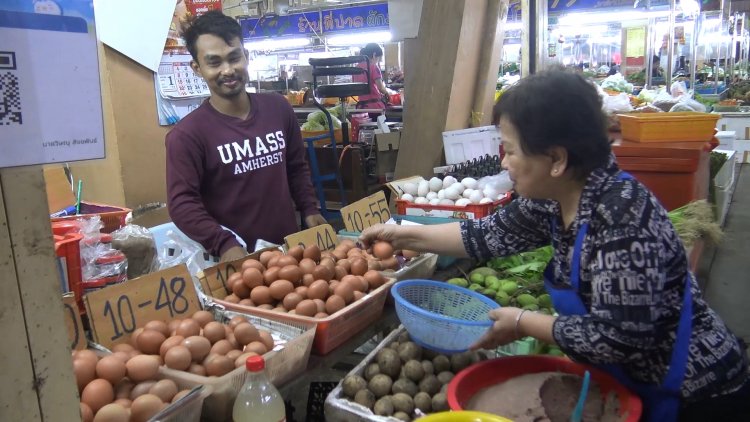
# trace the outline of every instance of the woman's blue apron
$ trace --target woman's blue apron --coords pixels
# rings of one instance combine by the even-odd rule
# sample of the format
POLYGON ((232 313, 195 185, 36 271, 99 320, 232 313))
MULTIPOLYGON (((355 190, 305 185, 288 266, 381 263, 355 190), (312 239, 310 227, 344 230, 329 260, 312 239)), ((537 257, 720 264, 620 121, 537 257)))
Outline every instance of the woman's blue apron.
MULTIPOLYGON (((685 278, 685 283, 681 314, 668 370, 661 385, 644 384, 632 380, 619 365, 611 364, 598 366, 613 376, 621 383, 639 395, 643 403, 643 415, 641 420, 647 422, 662 422, 677 421, 680 404, 680 388, 684 378, 688 357, 688 351, 692 329, 692 298, 690 286, 690 278, 688 273, 685 278)), ((572 288, 568 289, 555 287, 553 266, 551 262, 547 267, 544 274, 545 288, 550 295, 555 309, 560 315, 585 315, 589 313, 579 294, 579 288, 581 251, 588 227, 588 223, 584 223, 579 229, 576 237, 572 260, 570 277, 572 288)), ((629 174, 621 172, 617 179, 624 180, 633 178, 629 174)), ((556 225, 554 218, 552 222, 553 234, 556 225)))

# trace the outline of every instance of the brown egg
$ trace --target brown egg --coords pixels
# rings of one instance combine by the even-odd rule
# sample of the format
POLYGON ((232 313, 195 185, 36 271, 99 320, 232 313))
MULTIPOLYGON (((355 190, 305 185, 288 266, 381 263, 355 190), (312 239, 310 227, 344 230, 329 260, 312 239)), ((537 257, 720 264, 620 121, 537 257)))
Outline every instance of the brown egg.
POLYGON ((160 331, 145 329, 138 337, 137 341, 138 349, 142 352, 146 354, 158 354, 160 349, 161 345, 166 339, 165 335, 160 332, 160 331))
POLYGON ((176 402, 190 393, 191 390, 189 390, 185 389, 187 390, 182 390, 177 393, 172 400, 171 403, 175 403, 176 402))
POLYGON ((292 282, 285 279, 278 279, 272 283, 269 287, 269 291, 272 298, 276 300, 283 300, 283 298, 294 290, 294 286, 292 282))
POLYGON ((248 288, 252 289, 256 287, 264 284, 264 278, 263 274, 259 269, 255 268, 249 268, 244 270, 242 274, 242 278, 243 282, 248 288))
POLYGON ((299 286, 295 288, 294 292, 298 294, 304 299, 308 298, 307 295, 308 287, 304 286, 299 286))
POLYGON ((303 258, 299 263, 298 269, 299 268, 303 274, 312 274, 312 272, 317 265, 316 262, 309 258, 303 258))
POLYGON ((162 401, 158 396, 151 394, 144 394, 132 401, 131 408, 131 422, 146 422, 159 412, 162 408, 162 401))
POLYGON ((184 319, 180 324, 176 330, 176 334, 184 337, 185 338, 192 336, 199 335, 201 328, 199 324, 195 320, 191 319, 184 319))
POLYGON ((360 291, 354 291, 353 294, 353 301, 355 302, 361 299, 366 296, 366 293, 364 293, 360 291))
POLYGON ((328 295, 328 282, 324 280, 317 280, 312 284, 308 287, 307 296, 310 299, 319 299, 324 300, 328 295))
POLYGON ((130 353, 119 351, 120 352, 115 352, 110 356, 114 356, 121 360, 124 364, 128 360, 130 359, 131 355, 130 353))
POLYGON ((229 351, 233 349, 231 343, 227 340, 220 340, 214 344, 211 349, 210 352, 211 353, 219 355, 226 355, 229 351))
POLYGON ((169 403, 172 399, 178 392, 178 388, 175 382, 169 379, 163 379, 154 384, 149 391, 149 394, 153 394, 160 398, 164 402, 169 403))
POLYGON ((269 260, 267 265, 267 270, 272 268, 279 267, 279 259, 282 258, 278 255, 275 255, 269 260))
POLYGON ((375 290, 381 286, 385 283, 385 279, 379 271, 371 270, 364 274, 364 278, 367 283, 370 290, 375 290))
POLYGON ((276 255, 276 251, 265 251, 260 254, 259 259, 260 263, 265 267, 269 266, 267 265, 269 260, 276 255))
POLYGON ((348 248, 349 249, 357 247, 356 242, 355 242, 350 239, 344 239, 340 242, 339 246, 348 248))
POLYGON ((385 241, 379 241, 373 245, 373 254, 378 258, 382 260, 393 256, 394 249, 390 243, 385 241))
POLYGON ((292 292, 288 294, 283 298, 283 304, 286 309, 295 309, 300 302, 305 299, 303 296, 296 292, 292 292))
POLYGON ((233 329, 239 324, 247 322, 247 319, 242 316, 239 315, 232 317, 226 325, 227 326, 232 329, 233 329))
POLYGON ((84 403, 79 403, 80 411, 82 422, 92 422, 94 417, 94 416, 93 412, 89 406, 84 403))
POLYGON ((336 262, 334 258, 324 258, 326 259, 321 259, 320 264, 320 265, 326 267, 327 267, 332 275, 335 270, 335 268, 336 262))
POLYGON ((244 367, 246 364, 247 358, 251 357, 252 356, 258 356, 258 354, 253 352, 245 352, 240 355, 240 356, 236 358, 234 363, 236 368, 237 367, 244 367))
POLYGON ((133 382, 126 378, 116 384, 114 388, 115 397, 116 399, 123 398, 129 398, 131 392, 135 385, 133 382))
POLYGON ((288 255, 284 255, 279 258, 277 265, 282 268, 291 265, 295 265, 293 266, 297 267, 299 263, 299 260, 292 256, 288 255))
POLYGON ((139 355, 132 358, 126 363, 127 375, 132 381, 139 382, 154 379, 157 373, 158 373, 159 361, 155 356, 147 355, 139 355))
POLYGON ((343 298, 347 304, 352 303, 353 299, 354 286, 350 283, 340 282, 334 290, 334 294, 343 298))
POLYGON ((315 280, 314 276, 311 274, 304 274, 302 280, 302 285, 305 286, 309 287, 315 280))
POLYGON ((220 377, 232 371, 235 367, 233 361, 223 355, 216 355, 205 363, 206 372, 208 376, 216 376, 220 377))
POLYGON ((96 365, 96 371, 97 377, 108 381, 114 385, 125 377, 126 373, 126 368, 125 363, 121 358, 110 355, 102 358, 96 365))
POLYGON ((341 260, 347 258, 347 251, 341 248, 337 248, 333 250, 332 254, 337 260, 341 260))
POLYGON ((132 404, 132 400, 131 400, 127 398, 116 398, 114 402, 113 403, 119 404, 125 408, 128 409, 130 408, 132 404))
POLYGON ((259 261, 254 259, 248 259, 242 263, 241 270, 244 274, 244 271, 250 268, 254 268, 258 270, 262 273, 265 269, 264 265, 259 261))
POLYGON ((130 339, 130 343, 134 348, 138 349, 137 339, 144 330, 142 327, 141 328, 137 328, 131 335, 130 339))
POLYGON ((317 307, 317 311, 318 313, 325 312, 325 301, 320 299, 313 299, 317 307))
POLYGON ((245 352, 252 352, 261 355, 265 354, 268 350, 264 343, 259 341, 256 341, 249 343, 244 349, 245 352))
POLYGON ((285 313, 288 311, 287 309, 282 306, 284 305, 280 305, 272 309, 273 312, 281 313, 285 313))
POLYGON ((213 321, 205 325, 202 335, 206 338, 213 344, 221 340, 226 338, 226 333, 224 325, 215 321, 213 321))
POLYGON ((101 379, 95 379, 86 385, 81 394, 81 401, 90 407, 94 414, 101 408, 107 404, 111 403, 114 399, 114 391, 112 385, 107 380, 101 379))
POLYGON ((334 275, 335 265, 332 269, 325 265, 320 265, 316 266, 312 273, 315 280, 319 280, 330 281, 334 275))
POLYGON ((96 378, 96 370, 97 362, 87 358, 81 358, 79 357, 73 361, 73 369, 79 392, 89 383, 96 378))
POLYGON ((128 422, 130 417, 128 410, 120 404, 111 403, 102 407, 96 414, 92 422, 128 422))
POLYGON ((328 288, 328 296, 333 295, 336 287, 338 286, 340 282, 337 280, 333 280, 329 283, 328 288))
POLYGON ((162 344, 159 351, 159 355, 163 358, 168 350, 173 347, 179 345, 183 342, 184 338, 183 336, 176 335, 166 339, 162 344))
POLYGON ((145 381, 138 384, 133 387, 130 394, 130 400, 134 400, 139 397, 143 395, 148 393, 151 387, 156 384, 157 380, 148 380, 150 381, 145 381))
POLYGON ((252 324, 246 322, 237 326, 234 331, 235 337, 239 345, 244 346, 254 341, 258 341, 260 338, 257 328, 252 324))
POLYGON ((358 258, 362 258, 363 254, 362 250, 358 248, 352 248, 348 250, 347 251, 347 256, 348 260, 352 260, 358 258))
POLYGON ((314 318, 319 319, 323 319, 328 317, 329 316, 327 313, 323 312, 319 312, 314 315, 314 318))
POLYGON ((383 269, 388 269, 397 270, 398 268, 398 260, 395 256, 391 256, 391 257, 381 260, 381 264, 383 269))
POLYGON ((242 282, 242 279, 241 274, 236 273, 232 273, 228 278, 226 282, 226 288, 230 291, 234 291, 235 287, 235 286, 238 282, 242 282))
POLYGON ((228 295, 227 295, 223 300, 227 302, 237 304, 242 299, 238 297, 238 296, 233 293, 228 295))
POLYGON ((267 350, 269 351, 273 350, 275 343, 272 336, 268 331, 264 330, 259 330, 259 334, 261 338, 261 342, 265 345, 267 350))
POLYGON ((168 327, 170 331, 170 335, 175 335, 177 329, 182 321, 182 319, 175 319, 169 322, 168 323, 168 327))
POLYGON ((122 352, 129 353, 135 350, 130 344, 126 343, 120 343, 115 345, 110 349, 114 352, 122 352))
POLYGON ((298 304, 295 308, 296 313, 299 315, 311 317, 317 313, 317 305, 313 301, 309 299, 305 299, 298 303, 298 304))
POLYGON ((293 257, 298 261, 299 261, 304 258, 303 257, 304 253, 304 249, 303 247, 298 245, 298 246, 293 247, 286 253, 290 256, 293 257))
POLYGON ((227 335, 226 340, 230 343, 233 348, 237 349, 241 348, 240 347, 237 341, 233 332, 232 332, 227 335))
POLYGON ((273 310, 274 308, 274 306, 270 304, 261 304, 263 305, 258 305, 257 308, 267 310, 273 310))
POLYGON ((195 363, 194 363, 188 368, 188 372, 189 372, 196 375, 202 376, 206 376, 207 374, 205 369, 202 365, 195 363))
POLYGON ((247 298, 245 299, 243 299, 237 304, 242 305, 248 307, 254 307, 255 305, 252 301, 251 299, 247 298))
POLYGON ((263 275, 264 277, 264 283, 267 287, 268 286, 274 281, 275 281, 280 278, 279 277, 279 273, 280 269, 279 267, 271 267, 267 269, 263 275))
POLYGON ((347 270, 342 266, 336 266, 335 269, 334 274, 334 278, 339 280, 348 275, 347 270))
POLYGON ((192 336, 187 338, 182 342, 182 346, 185 346, 190 352, 193 361, 198 362, 203 360, 209 353, 211 348, 211 344, 209 340, 204 337, 200 336, 192 336))
POLYGON ((235 350, 231 350, 226 354, 227 358, 232 359, 230 360, 235 361, 237 357, 239 357, 242 353, 242 351, 238 349, 233 349, 235 350))
POLYGON ((303 274, 299 267, 296 265, 287 265, 282 267, 278 274, 280 279, 288 280, 294 284, 295 286, 300 285, 303 274))
POLYGON ((144 326, 144 330, 152 330, 160 332, 166 337, 170 336, 170 331, 167 323, 163 321, 155 320, 147 322, 144 326))
MULTIPOLYGON (((173 369, 183 371, 188 369, 192 361, 192 355, 190 350, 185 345, 176 345, 167 351, 164 357, 164 361, 167 367, 173 369)), ((163 401, 169 401, 168 399, 163 401)))
POLYGON ((258 286, 251 291, 250 299, 256 304, 259 305, 271 304, 273 300, 269 287, 265 286, 258 286))
POLYGON ((353 290, 358 291, 367 291, 368 287, 369 287, 365 281, 358 278, 358 276, 353 275, 349 275, 339 280, 343 283, 349 284, 353 290))
POLYGON ((346 301, 341 297, 337 295, 333 295, 328 298, 325 305, 326 311, 329 315, 333 315, 337 312, 342 309, 346 306, 346 301))
POLYGON ((307 258, 317 262, 320 260, 321 256, 321 252, 320 248, 316 245, 309 245, 304 249, 303 254, 303 258, 307 258))
POLYGON ((366 259, 360 258, 356 258, 351 261, 351 274, 356 275, 364 275, 368 268, 366 259))
POLYGON ((248 298, 250 294, 250 288, 240 279, 232 285, 232 292, 240 299, 248 298))

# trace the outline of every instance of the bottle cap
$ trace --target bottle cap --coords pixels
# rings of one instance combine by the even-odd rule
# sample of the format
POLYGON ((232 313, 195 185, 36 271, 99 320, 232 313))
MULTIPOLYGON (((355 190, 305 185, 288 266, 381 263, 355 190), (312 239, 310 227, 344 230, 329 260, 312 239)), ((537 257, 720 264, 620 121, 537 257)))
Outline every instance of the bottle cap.
POLYGON ((265 366, 265 362, 262 356, 249 356, 246 361, 246 368, 248 371, 257 372, 264 370, 265 366))

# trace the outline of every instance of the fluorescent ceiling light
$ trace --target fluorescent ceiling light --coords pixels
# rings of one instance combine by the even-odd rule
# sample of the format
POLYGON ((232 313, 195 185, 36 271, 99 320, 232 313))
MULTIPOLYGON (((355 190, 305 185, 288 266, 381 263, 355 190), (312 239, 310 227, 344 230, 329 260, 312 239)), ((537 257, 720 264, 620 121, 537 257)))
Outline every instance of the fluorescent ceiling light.
POLYGON ((668 17, 670 12, 668 11, 654 11, 650 12, 642 11, 613 12, 597 13, 572 13, 559 17, 558 24, 562 26, 583 25, 594 23, 613 22, 622 22, 632 20, 647 19, 651 17, 668 17))
POLYGON ((249 50, 263 51, 283 49, 287 48, 304 47, 310 45, 310 38, 301 38, 275 39, 271 38, 260 41, 245 42, 244 46, 249 50))
POLYGON ((327 37, 327 43, 330 45, 348 46, 355 45, 363 45, 369 43, 382 43, 390 41, 392 37, 390 31, 378 31, 374 32, 343 35, 336 35, 327 37))

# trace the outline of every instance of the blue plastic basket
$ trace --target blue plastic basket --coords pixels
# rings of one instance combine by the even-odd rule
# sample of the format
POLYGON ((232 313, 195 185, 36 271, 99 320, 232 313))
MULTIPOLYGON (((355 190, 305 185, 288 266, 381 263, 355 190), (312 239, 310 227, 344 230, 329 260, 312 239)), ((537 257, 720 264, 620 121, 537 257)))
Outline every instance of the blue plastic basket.
POLYGON ((391 291, 395 299, 395 306, 398 317, 415 343, 441 353, 456 353, 465 351, 485 333, 493 323, 488 317, 488 311, 500 307, 493 300, 467 289, 442 282, 427 280, 405 280, 395 284, 391 291))

